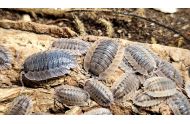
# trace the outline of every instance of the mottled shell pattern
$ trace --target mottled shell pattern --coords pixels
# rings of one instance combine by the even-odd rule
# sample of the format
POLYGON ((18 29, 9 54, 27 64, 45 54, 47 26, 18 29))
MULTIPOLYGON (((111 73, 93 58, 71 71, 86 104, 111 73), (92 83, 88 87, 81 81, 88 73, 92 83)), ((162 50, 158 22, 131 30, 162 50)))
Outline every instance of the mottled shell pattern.
POLYGON ((14 99, 7 113, 9 115, 24 115, 31 114, 32 112, 33 105, 32 101, 28 96, 24 95, 20 96, 14 99))
POLYGON ((123 61, 124 65, 122 66, 127 66, 123 68, 131 68, 132 71, 142 73, 140 74, 146 75, 151 72, 155 69, 157 68, 157 64, 153 56, 152 55, 147 49, 140 45, 136 44, 130 44, 132 45, 128 45, 125 49, 124 58, 123 56, 123 61))
POLYGON ((143 83, 144 89, 144 91, 149 95, 153 97, 165 97, 174 95, 177 91, 176 87, 176 83, 169 79, 165 77, 152 77, 148 79, 143 83))
POLYGON ((166 98, 162 97, 163 98, 158 98, 150 96, 148 94, 141 92, 137 94, 136 95, 133 99, 133 103, 138 106, 145 107, 149 107, 157 105, 164 101, 166 98))
POLYGON ((179 87, 183 87, 184 84, 183 79, 181 75, 178 70, 174 68, 172 64, 166 61, 162 60, 159 65, 157 70, 155 74, 158 76, 164 76, 174 81, 175 82, 176 82, 179 87))
POLYGON ((128 72, 124 73, 113 85, 112 88, 111 88, 114 95, 114 98, 118 99, 119 98, 123 97, 123 96, 128 94, 130 93, 134 93, 140 86, 140 81, 137 76, 136 74, 132 73, 126 73, 128 72))
POLYGON ((186 96, 182 93, 178 91, 176 94, 171 97, 167 99, 167 103, 175 115, 190 115, 190 103, 186 96))
POLYGON ((75 38, 76 39, 62 38, 57 40, 52 44, 53 49, 54 48, 55 48, 67 50, 74 55, 82 55, 86 53, 90 46, 90 45, 89 43, 82 40, 75 38))
POLYGON ((88 106, 89 104, 90 97, 88 93, 89 92, 87 92, 84 90, 77 87, 66 85, 61 85, 63 86, 56 87, 55 90, 55 95, 54 95, 56 100, 61 103, 68 106, 88 106))
POLYGON ((9 69, 11 66, 12 60, 13 58, 11 54, 5 47, 1 46, 0 47, 0 70, 9 69))
POLYGON ((90 96, 94 101, 103 106, 110 106, 112 102, 113 103, 114 101, 113 95, 111 91, 111 90, 102 83, 101 82, 94 79, 88 79, 90 80, 86 81, 84 88, 90 95, 90 96))
POLYGON ((105 40, 99 40, 94 43, 90 48, 87 53, 84 59, 84 69, 97 76, 99 76, 100 79, 104 79, 113 74, 118 67, 121 62, 121 61, 123 57, 124 52, 124 48, 119 42, 119 41, 112 40, 108 40, 104 39, 105 40))
POLYGON ((105 108, 97 108, 90 110, 84 113, 84 115, 112 115, 112 113, 109 109, 105 108))
POLYGON ((69 73, 70 71, 70 69, 75 68, 77 65, 75 57, 70 54, 69 52, 62 50, 49 50, 47 51, 36 53, 28 57, 25 61, 23 67, 24 65, 24 76, 29 80, 36 81, 40 81, 45 80, 56 77, 62 76, 69 73))

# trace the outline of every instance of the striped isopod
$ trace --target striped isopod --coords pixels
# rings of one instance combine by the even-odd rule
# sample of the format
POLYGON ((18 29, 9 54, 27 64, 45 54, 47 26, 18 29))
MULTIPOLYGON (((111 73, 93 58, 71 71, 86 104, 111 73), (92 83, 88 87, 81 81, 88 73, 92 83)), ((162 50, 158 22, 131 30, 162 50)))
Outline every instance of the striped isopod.
POLYGON ((14 99, 11 106, 10 107, 7 113, 5 114, 12 115, 24 115, 31 114, 32 112, 33 105, 32 101, 28 96, 24 95, 23 95, 21 96, 20 96, 14 99))
POLYGON ((184 83, 183 84, 183 79, 180 74, 178 70, 174 68, 172 64, 168 62, 163 60, 164 61, 160 61, 160 65, 159 63, 158 69, 155 74, 158 76, 164 76, 174 81, 175 83, 176 81, 176 83, 179 87, 183 87, 184 83))
MULTIPOLYGON (((142 46, 135 44, 130 44, 132 45, 128 45, 125 49, 124 57, 123 58, 123 62, 127 69, 129 68, 132 68, 133 71, 138 72, 142 74, 148 75, 146 74, 149 73, 153 71, 153 70, 157 68, 157 64, 154 58, 150 52, 145 48, 142 46)), ((129 70, 125 70, 127 71, 129 70)))
POLYGON ((84 68, 85 70, 90 72, 95 75, 99 76, 100 79, 105 79, 109 76, 113 74, 121 62, 121 61, 123 57, 124 52, 124 48, 119 42, 111 40, 106 40, 100 40, 96 41, 88 51, 84 59, 84 68))
POLYGON ((90 46, 90 45, 89 43, 79 39, 74 38, 76 39, 62 38, 60 39, 59 39, 52 44, 52 47, 55 48, 67 50, 72 53, 74 54, 72 55, 81 55, 86 53, 90 46))
POLYGON ((115 99, 116 97, 117 99, 123 97, 123 96, 128 94, 130 93, 134 93, 137 89, 138 91, 138 89, 140 85, 140 81, 137 76, 136 74, 132 73, 124 73, 119 80, 116 81, 112 87, 113 88, 111 88, 115 99))
POLYGON ((140 93, 136 93, 138 94, 133 98, 133 103, 138 106, 145 107, 149 107, 154 106, 159 104, 164 100, 166 99, 164 97, 160 98, 156 98, 148 95, 148 94, 141 92, 140 93))
POLYGON ((186 82, 185 85, 185 91, 188 97, 190 98, 190 82, 186 82))
POLYGON ((36 81, 40 81, 45 80, 56 77, 62 76, 70 72, 70 69, 76 67, 77 65, 75 58, 68 52, 67 52, 63 50, 47 50, 49 51, 40 52, 32 55, 28 57, 25 61, 23 66, 24 66, 23 72, 22 72, 27 79, 29 80, 36 81))
POLYGON ((112 113, 109 109, 105 108, 97 108, 90 110, 84 113, 84 115, 112 115, 112 113))
POLYGON ((176 94, 167 99, 167 103, 175 115, 190 115, 190 103, 189 101, 183 93, 178 91, 176 94))
POLYGON ((143 84, 145 92, 149 95, 153 97, 165 97, 174 95, 177 91, 176 87, 176 83, 169 79, 165 77, 152 77, 148 79, 143 83, 143 84))
POLYGON ((7 69, 11 67, 12 60, 12 56, 8 50, 2 46, 0 46, 0 70, 2 70, 7 69))
POLYGON ((59 102, 65 105, 70 106, 88 106, 89 104, 90 97, 88 93, 88 92, 77 87, 66 85, 61 85, 63 86, 56 87, 55 90, 55 99, 59 102))
POLYGON ((110 89, 107 87, 102 83, 101 82, 94 79, 94 80, 92 79, 88 79, 90 80, 86 81, 84 88, 90 95, 91 98, 99 104, 103 106, 107 106, 111 105, 111 104, 114 100, 113 95, 110 89))

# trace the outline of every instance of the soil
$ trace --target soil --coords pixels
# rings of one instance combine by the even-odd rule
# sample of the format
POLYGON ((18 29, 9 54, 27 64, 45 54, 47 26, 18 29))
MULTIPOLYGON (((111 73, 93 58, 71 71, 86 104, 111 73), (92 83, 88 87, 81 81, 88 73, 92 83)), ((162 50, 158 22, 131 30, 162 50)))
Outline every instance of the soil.
POLYGON ((23 9, 0 9, 0 19, 18 20, 22 20, 23 15, 29 14, 32 21, 38 23, 52 25, 56 25, 60 27, 67 27, 71 28, 74 32, 80 33, 76 27, 74 19, 75 15, 84 25, 86 33, 90 35, 101 36, 107 36, 107 32, 105 26, 98 22, 98 19, 102 18, 106 20, 111 23, 114 32, 113 33, 112 37, 119 38, 128 39, 132 41, 136 41, 144 43, 160 44, 169 46, 173 46, 183 48, 190 49, 190 9, 178 9, 177 13, 170 14, 161 12, 154 9, 106 9, 106 11, 99 9, 78 9, 64 12, 60 14, 55 14, 49 13, 42 11, 34 11, 34 12, 23 9), (178 34, 174 32, 156 24, 152 22, 146 21, 137 17, 124 15, 119 13, 125 13, 125 12, 147 18, 170 27, 184 35, 186 39, 185 39, 178 34))

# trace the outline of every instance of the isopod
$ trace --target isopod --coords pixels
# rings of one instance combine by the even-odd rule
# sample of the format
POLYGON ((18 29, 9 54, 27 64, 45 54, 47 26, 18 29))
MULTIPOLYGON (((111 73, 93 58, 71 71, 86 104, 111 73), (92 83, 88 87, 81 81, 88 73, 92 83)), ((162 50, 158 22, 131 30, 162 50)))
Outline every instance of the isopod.
POLYGON ((147 49, 142 46, 135 44, 130 44, 132 45, 128 45, 125 49, 124 57, 123 58, 123 62, 127 68, 133 68, 131 69, 135 72, 138 72, 144 75, 148 75, 146 74, 149 73, 153 71, 153 70, 157 68, 157 64, 153 56, 152 55, 147 49))
POLYGON ((12 60, 12 56, 10 52, 5 48, 2 46, 0 46, 0 70, 2 70, 7 69, 11 67, 12 60))
POLYGON ((172 64, 168 62, 163 60, 164 61, 161 61, 155 74, 158 76, 164 76, 174 81, 175 83, 176 81, 176 83, 179 87, 183 87, 184 83, 183 82, 183 77, 182 79, 181 75, 178 70, 174 68, 172 64))
POLYGON ((10 108, 7 113, 9 115, 27 115, 32 113, 33 104, 31 99, 27 96, 25 95, 21 95, 23 96, 20 96, 14 99, 11 106, 10 107, 10 108))
POLYGON ((24 66, 22 74, 29 80, 36 81, 40 81, 45 80, 56 77, 62 76, 69 73, 71 69, 77 66, 76 60, 75 57, 70 54, 70 53, 63 50, 59 50, 50 50, 42 52, 37 53, 30 56, 26 59, 23 66, 24 66))
POLYGON ((145 107, 149 107, 154 106, 159 104, 166 99, 164 97, 160 98, 156 98, 148 95, 148 94, 141 92, 140 93, 136 93, 138 94, 133 98, 133 103, 138 106, 145 107))
POLYGON ((100 79, 105 79, 109 76, 113 74, 118 67, 121 62, 121 61, 123 57, 124 52, 124 48, 119 42, 110 40, 97 40, 88 51, 84 59, 84 68, 87 72, 88 71, 97 76, 99 76, 100 79))
POLYGON ((90 97, 88 93, 88 92, 77 87, 66 85, 61 85, 63 86, 56 87, 55 90, 55 100, 56 100, 61 103, 68 106, 88 106, 89 104, 90 97))
POLYGON ((190 103, 189 101, 183 93, 178 91, 175 95, 167 99, 167 103, 175 115, 190 115, 190 103))
POLYGON ((74 38, 76 39, 62 38, 60 39, 59 39, 52 44, 52 47, 55 48, 67 50, 72 53, 74 54, 72 55, 81 55, 86 53, 90 46, 90 45, 89 43, 79 39, 74 38))
POLYGON ((84 113, 84 115, 112 115, 112 113, 109 109, 105 108, 97 108, 90 110, 84 113))
POLYGON ((138 89, 140 85, 140 81, 137 76, 136 74, 132 73, 124 73, 119 80, 118 80, 113 84, 112 88, 111 88, 114 95, 114 98, 118 98, 116 99, 123 97, 123 96, 133 92, 134 93, 137 89, 138 91, 138 89))
POLYGON ((174 95, 177 91, 176 87, 176 83, 169 79, 165 77, 152 77, 148 79, 143 83, 144 89, 148 95, 149 95, 153 97, 165 97, 174 95))
POLYGON ((103 106, 107 106, 111 105, 111 104, 114 100, 113 95, 110 89, 107 87, 102 83, 101 82, 94 79, 95 80, 91 79, 88 79, 90 80, 86 81, 84 88, 90 95, 90 96, 94 101, 103 106))

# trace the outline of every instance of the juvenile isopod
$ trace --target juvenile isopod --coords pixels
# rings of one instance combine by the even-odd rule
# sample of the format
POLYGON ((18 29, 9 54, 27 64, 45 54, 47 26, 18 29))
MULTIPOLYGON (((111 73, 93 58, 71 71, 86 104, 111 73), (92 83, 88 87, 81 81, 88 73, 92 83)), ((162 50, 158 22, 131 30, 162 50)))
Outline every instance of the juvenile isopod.
POLYGON ((109 109, 105 108, 97 108, 90 110, 84 113, 84 115, 112 115, 112 113, 109 109))
POLYGON ((176 94, 171 97, 167 99, 167 103, 175 115, 190 115, 190 103, 189 101, 183 93, 178 91, 176 94))
POLYGON ((143 83, 143 84, 145 92, 149 95, 153 97, 165 97, 174 95, 177 91, 176 87, 176 83, 169 79, 165 77, 152 77, 148 79, 143 83))
POLYGON ((74 54, 72 55, 81 55, 86 53, 90 46, 90 45, 89 43, 82 40, 75 38, 76 39, 62 38, 60 39, 59 39, 52 44, 52 47, 55 48, 67 50, 72 53, 74 54))
POLYGON ((166 61, 162 60, 159 65, 157 70, 155 74, 158 76, 164 76, 174 81, 175 83, 176 81, 176 83, 179 87, 183 87, 184 83, 183 82, 183 77, 182 79, 181 75, 178 70, 174 68, 172 64, 166 61))
POLYGON ((118 42, 114 40, 109 40, 103 39, 105 40, 99 40, 94 43, 89 49, 84 59, 84 69, 97 76, 99 76, 100 79, 105 79, 109 76, 113 74, 118 67, 121 62, 121 61, 123 57, 124 51, 124 47, 118 42))
POLYGON ((5 47, 1 46, 0 47, 0 70, 2 70, 7 69, 11 67, 12 59, 12 55, 11 54, 5 47))
POLYGON ((49 79, 57 77, 62 76, 69 73, 71 69, 77 66, 77 64, 75 58, 70 53, 63 50, 62 50, 56 49, 58 50, 50 50, 42 52, 37 53, 30 56, 25 60, 23 67, 24 67, 22 72, 21 73, 25 75, 23 76, 29 80, 36 81, 40 81, 49 79))
POLYGON ((55 100, 56 100, 62 104, 69 106, 88 106, 89 104, 90 97, 88 93, 88 92, 77 87, 66 85, 61 85, 63 86, 56 87, 55 90, 55 100))
POLYGON ((113 85, 112 88, 111 88, 114 95, 114 98, 118 99, 119 98, 124 97, 122 96, 126 95, 130 93, 134 93, 137 89, 138 91, 138 89, 140 85, 140 80, 139 80, 137 75, 134 73, 126 73, 128 72, 124 73, 113 85))
POLYGON ((111 105, 111 102, 112 104, 114 100, 113 95, 110 89, 107 87, 102 83, 101 82, 94 79, 95 80, 91 79, 87 81, 86 82, 84 88, 90 95, 90 96, 94 101, 103 106, 107 106, 111 105))
POLYGON ((20 96, 14 99, 7 113, 9 115, 27 115, 32 113, 33 104, 31 99, 27 96, 25 95, 21 95, 23 96, 20 96))
POLYGON ((150 52, 145 48, 144 47, 137 44, 130 44, 132 45, 128 45, 125 49, 124 57, 123 58, 123 62, 127 69, 128 68, 132 68, 131 70, 135 71, 133 72, 138 72, 144 75, 146 75, 151 72, 155 69, 157 68, 157 64, 154 58, 150 52))
POLYGON ((149 107, 154 106, 159 104, 166 99, 162 97, 163 98, 156 98, 148 95, 148 94, 141 92, 137 94, 136 95, 133 99, 133 103, 138 106, 145 107, 149 107))

